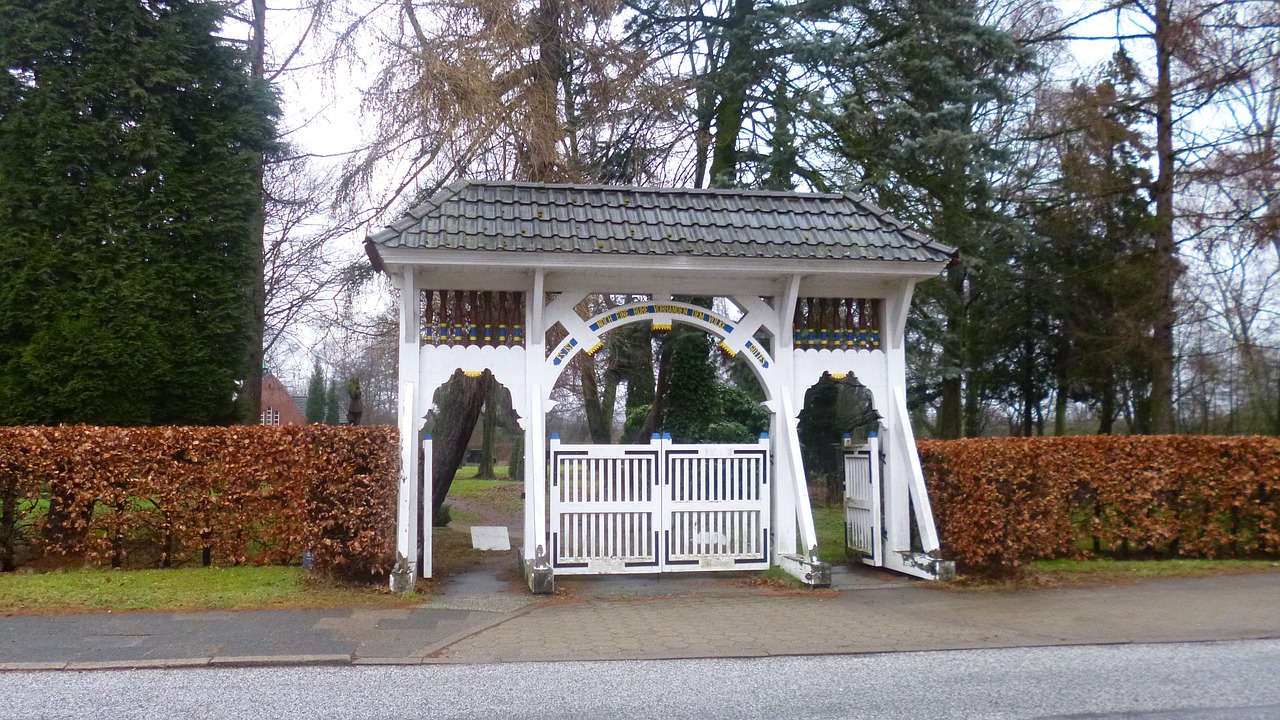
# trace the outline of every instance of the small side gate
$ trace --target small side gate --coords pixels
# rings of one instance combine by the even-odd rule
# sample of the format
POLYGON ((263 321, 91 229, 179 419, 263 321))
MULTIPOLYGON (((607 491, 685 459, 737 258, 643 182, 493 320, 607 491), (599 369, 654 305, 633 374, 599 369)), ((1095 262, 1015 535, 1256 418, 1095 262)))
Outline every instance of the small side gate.
POLYGON ((769 439, 765 438, 754 444, 679 445, 657 436, 647 445, 614 445, 562 444, 554 435, 550 442, 550 528, 553 566, 556 574, 592 574, 765 569, 769 567, 770 487, 769 439))
POLYGON ((864 563, 879 567, 884 565, 882 521, 881 469, 878 438, 873 433, 866 443, 847 449, 844 455, 845 492, 844 497, 846 537, 846 546, 851 557, 861 556, 864 563))

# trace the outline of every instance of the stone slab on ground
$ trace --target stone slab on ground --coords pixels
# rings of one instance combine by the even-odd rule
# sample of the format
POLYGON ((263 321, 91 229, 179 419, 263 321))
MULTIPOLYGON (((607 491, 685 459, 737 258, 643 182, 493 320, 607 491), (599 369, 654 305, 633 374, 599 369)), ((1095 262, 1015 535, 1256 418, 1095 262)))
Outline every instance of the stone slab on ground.
POLYGON ((503 526, 473 526, 470 528, 473 548, 484 551, 509 551, 511 546, 508 528, 503 526))

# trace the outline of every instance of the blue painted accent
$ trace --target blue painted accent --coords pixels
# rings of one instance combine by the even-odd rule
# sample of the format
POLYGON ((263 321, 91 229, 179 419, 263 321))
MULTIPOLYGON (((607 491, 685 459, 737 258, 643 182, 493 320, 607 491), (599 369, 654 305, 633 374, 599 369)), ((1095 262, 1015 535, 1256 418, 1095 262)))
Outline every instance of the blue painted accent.
POLYGON ((849 433, 844 433, 842 437, 846 440, 850 440, 853 436, 849 433))
POLYGON ((768 432, 762 432, 760 435, 760 439, 762 440, 766 440, 770 437, 768 432))
POLYGON ((671 440, 671 434, 668 432, 663 432, 662 435, 662 439, 667 440, 671 440))
POLYGON ((555 440, 559 440, 560 437, 558 433, 552 433, 550 437, 551 439, 555 440))
POLYGON ((657 432, 655 432, 651 434, 651 440, 660 440, 661 438, 660 434, 657 432))
POLYGON ((878 436, 878 431, 870 431, 868 434, 868 438, 877 438, 878 436))
POLYGON ((423 438, 424 441, 428 441, 432 440, 432 435, 430 434, 426 434, 423 438))

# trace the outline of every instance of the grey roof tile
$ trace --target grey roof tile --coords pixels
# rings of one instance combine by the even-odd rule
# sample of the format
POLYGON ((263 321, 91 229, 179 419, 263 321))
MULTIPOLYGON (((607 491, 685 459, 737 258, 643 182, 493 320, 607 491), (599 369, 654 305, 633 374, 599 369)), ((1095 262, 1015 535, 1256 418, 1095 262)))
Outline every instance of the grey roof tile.
POLYGON ((437 248, 578 253, 644 254, 758 258, 797 258, 946 261, 955 250, 919 234, 871 202, 852 194, 815 194, 736 190, 708 190, 464 181, 444 189, 365 242, 375 247, 437 248))

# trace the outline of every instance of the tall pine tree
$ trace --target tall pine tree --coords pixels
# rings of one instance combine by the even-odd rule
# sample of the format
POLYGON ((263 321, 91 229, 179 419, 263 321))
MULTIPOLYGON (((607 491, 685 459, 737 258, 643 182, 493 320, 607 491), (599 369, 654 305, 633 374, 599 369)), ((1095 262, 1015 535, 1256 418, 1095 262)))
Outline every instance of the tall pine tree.
POLYGON ((224 10, 219 4, 186 0, 150 3, 133 0, 0 0, 0 122, 0 418, 0 423, 197 424, 233 422, 237 381, 260 368, 244 368, 250 334, 250 222, 259 202, 253 171, 256 155, 272 145, 274 103, 267 89, 249 78, 243 52, 215 37, 224 10))
POLYGON ((984 387, 978 372, 993 351, 984 319, 1000 311, 989 304, 1003 279, 1001 266, 1020 233, 994 209, 994 178, 1011 168, 994 141, 986 120, 1008 98, 1011 81, 1030 66, 1029 54, 1009 34, 982 21, 975 0, 856 0, 855 5, 864 22, 848 26, 845 55, 830 69, 840 94, 833 111, 834 150, 851 166, 857 187, 902 219, 960 250, 960 261, 948 268, 942 279, 921 284, 916 301, 933 309, 923 325, 938 350, 934 393, 939 398, 938 434, 947 439, 981 432, 984 387))

